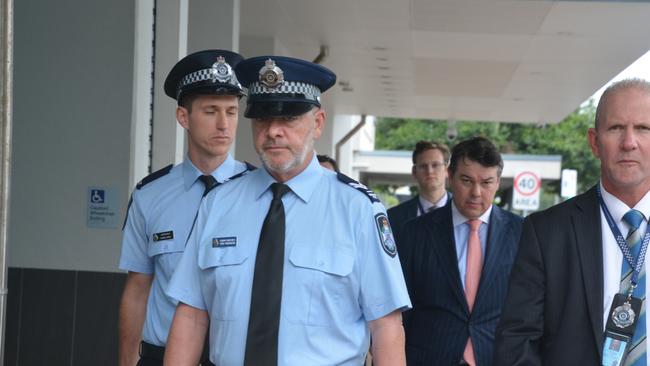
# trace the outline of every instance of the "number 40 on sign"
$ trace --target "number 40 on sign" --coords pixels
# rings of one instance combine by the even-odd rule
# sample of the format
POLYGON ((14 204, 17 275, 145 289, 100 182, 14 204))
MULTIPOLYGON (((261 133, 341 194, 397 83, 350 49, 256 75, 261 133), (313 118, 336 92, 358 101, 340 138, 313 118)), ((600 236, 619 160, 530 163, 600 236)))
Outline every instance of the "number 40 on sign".
POLYGON ((539 200, 541 185, 541 181, 539 173, 534 171, 527 170, 518 172, 515 175, 513 183, 513 208, 521 210, 535 210, 539 209, 539 200))

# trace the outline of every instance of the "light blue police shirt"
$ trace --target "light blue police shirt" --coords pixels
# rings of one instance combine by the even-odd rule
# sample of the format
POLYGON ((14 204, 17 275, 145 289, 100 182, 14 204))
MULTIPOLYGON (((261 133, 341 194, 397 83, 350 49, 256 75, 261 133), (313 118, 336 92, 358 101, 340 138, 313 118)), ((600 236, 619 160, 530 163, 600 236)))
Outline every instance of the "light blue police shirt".
MULTIPOLYGON (((196 179, 202 174, 186 156, 182 163, 173 167, 168 173, 144 185, 139 189, 134 190, 123 233, 122 247, 119 268, 123 270, 154 275, 148 299, 147 308, 142 337, 145 342, 165 347, 169 330, 177 302, 165 295, 165 290, 183 252, 205 188, 202 182, 196 179)), ((224 182, 246 169, 246 165, 229 156, 212 174, 218 182, 224 182)))
MULTIPOLYGON (((292 190, 282 198, 286 217, 285 252, 278 358, 278 365, 362 365, 369 343, 369 333, 367 322, 380 318, 396 310, 402 311, 411 308, 400 265, 390 233, 380 233, 378 222, 387 216, 381 203, 372 203, 368 196, 338 179, 336 174, 321 167, 314 155, 307 168, 286 183, 292 190)), ((269 188, 274 180, 265 169, 259 169, 237 180, 236 184, 225 184, 211 192, 201 206, 196 228, 169 286, 167 294, 190 306, 208 311, 210 318, 210 360, 221 366, 243 365, 256 254, 262 224, 270 205, 272 194, 269 188)))

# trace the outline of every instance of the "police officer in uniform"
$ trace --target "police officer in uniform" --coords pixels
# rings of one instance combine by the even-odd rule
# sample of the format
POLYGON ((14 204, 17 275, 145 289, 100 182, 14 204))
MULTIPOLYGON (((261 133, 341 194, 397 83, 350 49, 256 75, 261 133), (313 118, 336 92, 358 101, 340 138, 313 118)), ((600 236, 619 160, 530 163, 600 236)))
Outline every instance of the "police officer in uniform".
POLYGON ((264 167, 212 191, 201 206, 196 228, 169 286, 168 294, 179 301, 170 333, 165 365, 192 365, 198 360, 203 336, 209 330, 211 362, 222 366, 281 365, 362 365, 368 349, 370 335, 373 340, 372 351, 376 365, 405 365, 404 336, 400 313, 411 307, 384 207, 370 190, 349 178, 320 167, 314 151, 314 142, 322 133, 326 116, 320 104, 320 94, 333 85, 337 77, 329 70, 316 64, 288 57, 266 56, 245 60, 237 66, 238 76, 249 91, 245 116, 252 119, 254 145, 264 167))
POLYGON ((181 256, 194 223, 200 202, 211 188, 241 175, 248 169, 246 164, 234 160, 228 152, 235 137, 238 119, 239 98, 245 94, 232 68, 243 59, 239 54, 223 50, 205 50, 188 55, 174 66, 167 77, 164 86, 165 93, 177 101, 176 120, 187 131, 188 151, 183 163, 175 166, 170 165, 144 178, 136 187, 132 195, 123 232, 122 250, 119 267, 129 272, 120 305, 119 341, 120 365, 161 365, 165 349, 169 329, 177 302, 164 293, 181 256))

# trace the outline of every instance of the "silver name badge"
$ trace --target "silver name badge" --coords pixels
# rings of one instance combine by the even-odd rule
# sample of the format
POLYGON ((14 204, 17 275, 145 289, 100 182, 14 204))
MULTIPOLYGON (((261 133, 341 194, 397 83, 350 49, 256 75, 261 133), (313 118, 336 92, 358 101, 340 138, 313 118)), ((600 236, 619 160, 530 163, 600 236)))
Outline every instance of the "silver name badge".
POLYGON ((229 237, 223 237, 213 238, 212 241, 212 246, 213 248, 224 247, 233 247, 237 245, 237 237, 233 236, 229 237))

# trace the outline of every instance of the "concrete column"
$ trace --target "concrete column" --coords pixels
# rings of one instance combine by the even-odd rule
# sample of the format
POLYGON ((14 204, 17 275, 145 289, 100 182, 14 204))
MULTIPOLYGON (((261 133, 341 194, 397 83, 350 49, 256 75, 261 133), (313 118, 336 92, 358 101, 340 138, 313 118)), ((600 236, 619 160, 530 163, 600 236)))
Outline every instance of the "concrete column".
POLYGON ((316 143, 315 146, 316 151, 320 154, 326 154, 334 158, 334 145, 337 141, 334 141, 334 131, 336 111, 334 103, 331 101, 330 96, 327 91, 326 91, 321 98, 321 104, 326 113, 327 118, 325 126, 320 138, 316 143))
POLYGON ((154 53, 155 57, 153 95, 152 161, 151 166, 153 172, 171 163, 176 163, 182 160, 184 152, 184 131, 175 120, 175 114, 176 102, 164 94, 163 87, 165 79, 172 66, 187 53, 188 0, 157 1, 156 12, 155 41, 156 46, 154 53))
POLYGON ((188 15, 187 53, 190 53, 205 49, 225 49, 238 52, 239 48, 240 0, 190 0, 188 10, 188 15))
POLYGON ((184 131, 175 120, 176 102, 164 94, 163 87, 166 76, 176 62, 187 54, 201 50, 219 48, 237 51, 239 47, 239 18, 240 0, 171 0, 157 3, 156 14, 156 39, 155 62, 153 143, 152 150, 152 170, 156 170, 168 164, 181 162, 185 153, 186 139, 184 131))
POLYGON ((150 161, 149 152, 151 148, 151 142, 149 138, 151 131, 151 126, 150 122, 152 114, 151 110, 153 81, 151 76, 153 68, 152 60, 153 54, 153 48, 152 44, 154 35, 153 29, 154 19, 154 0, 142 0, 135 3, 135 20, 133 78, 133 90, 130 161, 129 178, 129 187, 133 187, 140 179, 148 174, 150 161))

